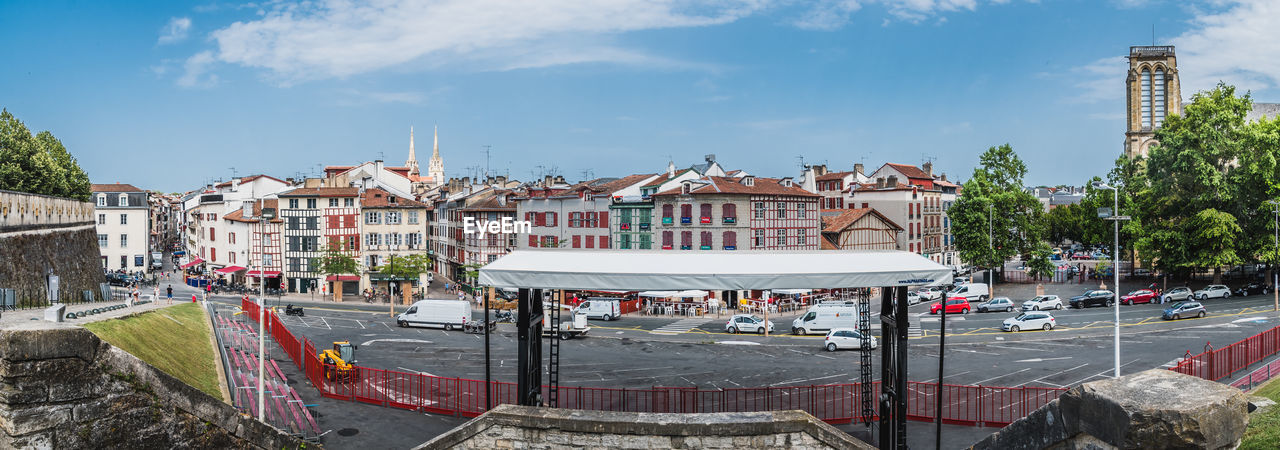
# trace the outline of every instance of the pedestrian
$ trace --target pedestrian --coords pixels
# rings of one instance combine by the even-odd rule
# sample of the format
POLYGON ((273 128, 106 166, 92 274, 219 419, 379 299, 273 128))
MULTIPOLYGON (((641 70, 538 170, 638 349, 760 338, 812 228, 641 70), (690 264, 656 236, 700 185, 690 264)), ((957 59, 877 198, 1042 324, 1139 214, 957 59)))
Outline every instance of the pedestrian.
POLYGON ((159 297, 159 289, 158 284, 153 287, 153 301, 158 301, 159 297))
POLYGON ((166 290, 167 296, 167 302, 168 304, 172 304, 173 296, 173 289, 171 284, 168 286, 166 290))
POLYGON ((463 300, 465 296, 463 292, 460 289, 457 294, 458 294, 458 298, 459 300, 463 300))
POLYGON ((192 296, 192 303, 196 303, 197 301, 197 294, 193 293, 192 296))

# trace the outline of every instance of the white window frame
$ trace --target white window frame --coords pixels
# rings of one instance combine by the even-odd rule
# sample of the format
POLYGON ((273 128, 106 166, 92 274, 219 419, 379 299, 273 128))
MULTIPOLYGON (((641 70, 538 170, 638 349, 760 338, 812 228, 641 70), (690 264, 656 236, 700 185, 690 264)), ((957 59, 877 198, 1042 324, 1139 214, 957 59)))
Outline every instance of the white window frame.
POLYGON ((381 224, 381 214, 376 211, 370 211, 365 213, 366 224, 381 224))
POLYGON ((129 206, 128 194, 127 194, 121 193, 123 194, 119 194, 118 201, 118 206, 125 207, 129 206))
POLYGON ((103 207, 106 206, 106 198, 105 194, 98 194, 97 199, 97 206, 103 207))

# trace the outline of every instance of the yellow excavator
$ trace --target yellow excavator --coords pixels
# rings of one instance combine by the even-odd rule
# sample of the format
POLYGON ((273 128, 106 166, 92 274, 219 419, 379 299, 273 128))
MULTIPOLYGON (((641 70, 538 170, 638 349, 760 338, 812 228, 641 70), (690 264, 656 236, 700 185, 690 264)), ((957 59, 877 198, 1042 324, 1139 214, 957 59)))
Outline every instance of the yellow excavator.
POLYGON ((358 373, 359 369, 356 365, 354 353, 357 347, 348 341, 337 341, 333 343, 333 348, 321 351, 318 355, 324 364, 325 370, 325 378, 330 381, 351 382, 358 378, 358 373))

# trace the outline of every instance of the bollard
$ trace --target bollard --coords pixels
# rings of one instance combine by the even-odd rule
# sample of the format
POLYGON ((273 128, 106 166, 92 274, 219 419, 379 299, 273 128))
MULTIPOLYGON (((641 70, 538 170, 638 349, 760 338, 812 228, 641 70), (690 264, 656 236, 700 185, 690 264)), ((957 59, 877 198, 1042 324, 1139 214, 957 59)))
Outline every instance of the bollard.
POLYGON ((59 304, 45 309, 44 316, 44 320, 52 322, 62 322, 65 311, 65 305, 59 304))

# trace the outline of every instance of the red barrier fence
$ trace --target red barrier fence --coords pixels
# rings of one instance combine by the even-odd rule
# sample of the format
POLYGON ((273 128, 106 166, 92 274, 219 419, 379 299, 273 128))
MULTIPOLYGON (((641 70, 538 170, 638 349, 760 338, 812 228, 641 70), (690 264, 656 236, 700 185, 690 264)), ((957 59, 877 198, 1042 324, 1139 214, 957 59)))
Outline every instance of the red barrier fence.
POLYGON ((1266 358, 1274 355, 1280 352, 1280 325, 1219 349, 1209 349, 1199 354, 1188 357, 1169 370, 1214 381, 1218 381, 1231 376, 1266 358))
MULTIPOLYGON (((858 383, 754 388, 702 389, 690 387, 610 388, 561 386, 557 394, 563 408, 606 411, 674 413, 746 412, 801 409, 828 423, 841 424, 878 419, 861 416, 861 389, 858 383)), ((474 417, 485 412, 485 381, 360 367, 346 373, 322 362, 313 343, 307 339, 300 340, 287 329, 272 310, 266 313, 271 335, 302 370, 311 383, 326 397, 418 411, 474 417)), ((1026 415, 1056 398, 1067 389, 1057 388, 944 385, 943 421, 952 424, 979 426, 1003 426, 1026 415)), ((932 421, 935 415, 937 383, 908 382, 908 420, 932 421)), ((493 382, 488 386, 492 405, 517 403, 515 383, 493 382)), ((257 305, 245 301, 242 306, 251 320, 257 320, 257 305)), ((872 392, 879 393, 879 382, 875 382, 872 392)))

